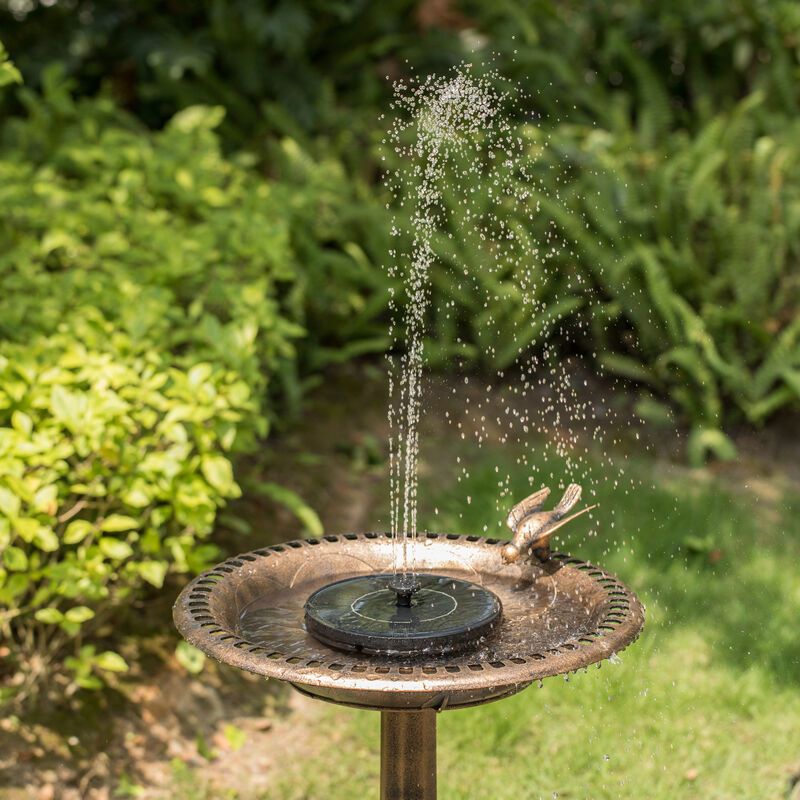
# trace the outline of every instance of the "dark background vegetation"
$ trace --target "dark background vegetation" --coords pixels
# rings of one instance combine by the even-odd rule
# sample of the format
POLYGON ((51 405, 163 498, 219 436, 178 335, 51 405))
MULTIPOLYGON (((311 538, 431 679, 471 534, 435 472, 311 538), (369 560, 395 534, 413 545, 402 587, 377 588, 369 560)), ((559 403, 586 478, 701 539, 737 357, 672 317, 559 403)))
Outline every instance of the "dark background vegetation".
MULTIPOLYGON (((11 60, 0 66, 0 528, 0 632, 8 643, 0 673, 0 700, 22 708, 55 673, 58 690, 79 694, 129 667, 115 649, 113 628, 131 597, 162 587, 169 575, 198 571, 219 553, 210 536, 228 501, 246 491, 264 493, 289 506, 316 532, 320 521, 295 493, 248 474, 249 455, 296 409, 327 366, 386 351, 390 212, 380 178, 383 131, 393 80, 472 62, 477 73, 494 68, 529 94, 520 107, 520 135, 532 152, 543 143, 529 208, 508 210, 507 222, 533 239, 554 235, 563 245, 535 291, 567 320, 552 333, 552 346, 592 357, 597 369, 626 379, 653 420, 673 412, 689 432, 687 457, 695 463, 736 454, 728 433, 797 408, 800 395, 800 6, 793 0, 578 1, 314 0, 114 0, 0 0, 0 37, 11 60), (571 320, 583 323, 583 335, 559 338, 571 320)), ((519 326, 501 324, 524 314, 511 267, 470 291, 453 293, 446 260, 480 260, 480 253, 445 253, 434 277, 434 308, 455 300, 448 317, 431 317, 432 366, 444 369, 458 337, 476 369, 508 367, 517 355, 519 326), (499 299, 485 313, 499 322, 488 334, 481 316, 486 291, 499 299)))

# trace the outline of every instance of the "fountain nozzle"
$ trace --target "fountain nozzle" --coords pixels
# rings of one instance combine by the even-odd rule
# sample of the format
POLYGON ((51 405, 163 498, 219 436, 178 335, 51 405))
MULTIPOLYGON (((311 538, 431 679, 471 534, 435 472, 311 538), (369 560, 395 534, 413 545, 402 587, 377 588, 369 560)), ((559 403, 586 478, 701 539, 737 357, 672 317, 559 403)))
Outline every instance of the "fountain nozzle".
POLYGON ((419 580, 416 576, 409 574, 396 574, 388 586, 397 596, 396 605, 400 607, 410 607, 413 594, 420 590, 421 584, 419 580))

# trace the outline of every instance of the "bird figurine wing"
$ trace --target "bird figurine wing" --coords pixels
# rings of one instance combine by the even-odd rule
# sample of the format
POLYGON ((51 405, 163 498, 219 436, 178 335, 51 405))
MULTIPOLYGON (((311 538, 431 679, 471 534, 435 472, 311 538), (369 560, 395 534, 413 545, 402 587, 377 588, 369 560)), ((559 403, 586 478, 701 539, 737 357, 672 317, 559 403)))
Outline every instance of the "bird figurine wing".
MULTIPOLYGON (((530 514, 541 510, 546 500, 550 493, 550 489, 545 487, 530 495, 512 508, 507 517, 506 524, 515 534, 521 521, 530 514)), ((580 487, 578 487, 578 498, 580 495, 580 487)), ((564 512, 564 513, 571 508, 571 504, 564 512)), ((573 503, 577 501, 577 496, 573 503)))
POLYGON ((559 520, 574 507, 580 498, 582 490, 580 486, 573 483, 568 486, 558 505, 554 509, 554 519, 559 520))

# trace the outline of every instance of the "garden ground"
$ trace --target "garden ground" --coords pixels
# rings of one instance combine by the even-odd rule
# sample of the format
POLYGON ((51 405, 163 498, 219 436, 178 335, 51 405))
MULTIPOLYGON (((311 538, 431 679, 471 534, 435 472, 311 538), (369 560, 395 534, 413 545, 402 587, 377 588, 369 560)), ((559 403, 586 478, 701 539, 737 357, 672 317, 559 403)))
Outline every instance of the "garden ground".
MULTIPOLYGON (((796 732, 800 711, 800 648, 795 631, 800 612, 800 586, 791 567, 800 557, 800 462, 796 448, 798 419, 783 419, 779 427, 738 437, 739 461, 704 469, 689 469, 672 459, 672 433, 651 438, 646 454, 640 429, 620 424, 613 463, 590 467, 593 474, 610 473, 596 484, 601 521, 613 509, 613 531, 606 524, 594 538, 576 529, 562 544, 616 572, 639 593, 647 606, 647 626, 640 640, 616 663, 563 679, 551 679, 499 704, 444 714, 439 718, 440 795, 449 798, 767 798, 789 796, 800 769, 796 732), (620 467, 637 480, 627 492, 614 486, 620 467)), ((195 678, 171 656, 169 610, 177 585, 141 611, 141 625, 122 648, 138 666, 111 691, 89 700, 81 717, 56 707, 25 720, 5 719, 0 730, 0 763, 4 776, 3 800, 126 796, 199 800, 377 796, 379 716, 309 701, 284 687, 210 664, 195 678)), ((385 528, 384 389, 378 371, 363 367, 330 376, 296 425, 273 440, 263 470, 299 492, 318 510, 327 531, 385 528)), ((423 441, 422 479, 426 497, 422 527, 470 532, 497 524, 497 472, 511 474, 515 495, 526 485, 513 448, 462 442, 438 414, 428 416, 423 441), (456 482, 456 457, 470 455, 469 475, 456 482)), ((227 530, 221 544, 232 552, 299 535, 299 523, 287 512, 250 496, 237 509, 256 524, 249 538, 227 530)), ((454 401, 450 382, 433 387, 433 408, 450 410, 454 425, 465 407, 463 393, 454 401)), ((627 401, 622 393, 612 400, 623 418, 627 401)))

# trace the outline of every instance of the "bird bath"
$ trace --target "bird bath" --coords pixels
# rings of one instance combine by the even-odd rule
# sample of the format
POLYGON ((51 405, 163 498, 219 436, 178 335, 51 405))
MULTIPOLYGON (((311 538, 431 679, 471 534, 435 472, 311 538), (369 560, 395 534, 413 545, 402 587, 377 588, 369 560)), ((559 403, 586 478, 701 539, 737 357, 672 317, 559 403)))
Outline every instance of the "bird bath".
MULTIPOLYGON (((310 633, 306 621, 308 599, 333 584, 357 578, 369 581, 392 574, 393 544, 390 533, 345 534, 287 542, 233 557, 196 577, 183 591, 173 607, 176 626, 189 642, 217 660, 248 671, 287 682, 306 695, 342 705, 381 711, 381 799, 386 800, 430 800, 436 796, 436 712, 477 705, 513 695, 540 679, 577 670, 602 661, 635 641, 644 623, 643 607, 632 591, 611 574, 578 558, 549 552, 549 534, 559 525, 549 517, 550 530, 538 538, 527 532, 520 556, 509 562, 505 539, 442 533, 420 533, 416 543, 416 574, 422 582, 431 574, 445 587, 449 578, 497 598, 503 612, 478 635, 453 648, 448 641, 407 652, 380 652, 344 641, 335 647, 310 633)), ((529 499, 516 506, 529 516, 540 511, 543 501, 532 506, 529 499)), ((526 528, 512 511, 508 524, 526 528)), ((343 614, 350 607, 342 600, 343 614)))
MULTIPOLYGON (((496 281, 514 264, 538 264, 537 248, 529 252, 493 213, 499 203, 528 202, 527 152, 501 111, 504 99, 485 78, 474 79, 462 70, 448 78, 431 78, 415 89, 399 83, 394 110, 406 111, 387 136, 403 166, 394 175, 391 192, 407 206, 409 226, 406 252, 391 251, 390 277, 404 277, 398 307, 391 292, 391 337, 402 327, 405 339, 396 376, 390 369, 389 444, 391 533, 348 534, 288 542, 234 557, 200 575, 185 588, 173 608, 176 625, 187 640, 210 656, 241 669, 285 681, 306 695, 348 706, 381 711, 381 797, 385 800, 430 800, 436 796, 436 711, 485 703, 515 694, 539 679, 580 669, 609 657, 635 640, 645 620, 637 597, 613 575, 572 556, 550 553, 550 535, 580 513, 567 516, 582 494, 579 485, 571 484, 553 510, 543 510, 549 490, 541 489, 515 506, 506 520, 514 535, 511 542, 479 536, 417 531, 417 469, 424 340, 431 293, 430 271, 437 259, 436 242, 447 233, 442 226, 455 212, 458 234, 475 243, 495 239, 475 263, 496 281), (486 215, 475 206, 475 186, 487 189, 486 215), (444 202, 456 191, 454 213, 444 202)), ((544 308, 535 301, 535 277, 523 269, 517 288, 532 319, 544 308)), ((459 263, 458 289, 468 266, 459 263)))

